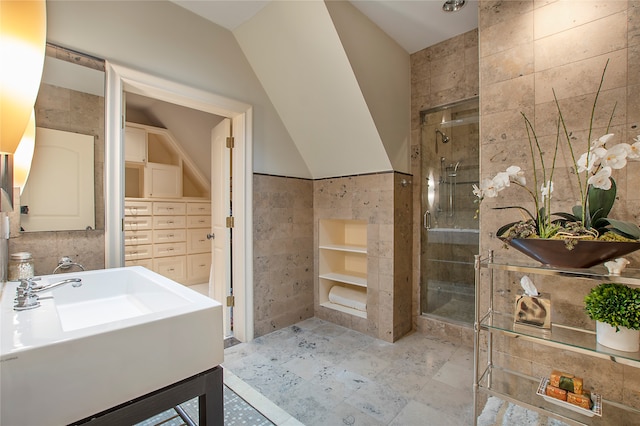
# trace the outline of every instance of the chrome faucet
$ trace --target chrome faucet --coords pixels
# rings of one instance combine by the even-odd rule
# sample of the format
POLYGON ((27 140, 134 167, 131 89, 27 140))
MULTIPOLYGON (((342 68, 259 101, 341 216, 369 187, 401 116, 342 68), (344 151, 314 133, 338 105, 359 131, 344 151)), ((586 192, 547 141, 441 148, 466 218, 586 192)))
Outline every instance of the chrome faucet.
POLYGON ((70 278, 58 282, 42 286, 34 285, 31 288, 34 293, 36 293, 48 290, 71 282, 73 287, 80 287, 82 284, 82 280, 79 278, 70 278))
POLYGON ((16 296, 14 306, 14 310, 18 311, 32 309, 40 306, 39 296, 36 293, 52 289, 57 287, 71 282, 73 287, 78 287, 82 285, 82 282, 80 278, 70 278, 55 283, 44 285, 38 285, 33 282, 39 280, 39 278, 29 278, 27 279, 21 279, 16 291, 16 296))

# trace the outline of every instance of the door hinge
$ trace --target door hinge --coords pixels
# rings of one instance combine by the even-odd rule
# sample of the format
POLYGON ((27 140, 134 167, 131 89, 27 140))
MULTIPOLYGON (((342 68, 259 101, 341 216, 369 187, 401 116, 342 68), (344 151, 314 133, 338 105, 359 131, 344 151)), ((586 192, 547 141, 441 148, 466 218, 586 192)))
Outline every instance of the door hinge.
POLYGON ((229 228, 233 228, 234 226, 234 217, 231 216, 226 218, 226 227, 229 228))
POLYGON ((226 147, 229 148, 234 148, 234 137, 231 136, 226 138, 226 147))
POLYGON ((235 305, 235 299, 233 295, 231 295, 226 297, 226 306, 229 307, 234 307, 235 305))

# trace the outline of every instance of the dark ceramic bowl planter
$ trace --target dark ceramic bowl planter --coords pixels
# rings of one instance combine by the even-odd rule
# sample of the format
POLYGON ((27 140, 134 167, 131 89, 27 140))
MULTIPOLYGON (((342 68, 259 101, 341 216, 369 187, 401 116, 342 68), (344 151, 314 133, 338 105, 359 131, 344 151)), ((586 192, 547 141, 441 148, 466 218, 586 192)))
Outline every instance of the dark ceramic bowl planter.
POLYGON ((515 239, 502 239, 505 243, 546 266, 570 268, 588 268, 625 255, 640 249, 640 242, 623 242, 588 240, 577 240, 572 249, 568 249, 564 240, 535 238, 515 239))

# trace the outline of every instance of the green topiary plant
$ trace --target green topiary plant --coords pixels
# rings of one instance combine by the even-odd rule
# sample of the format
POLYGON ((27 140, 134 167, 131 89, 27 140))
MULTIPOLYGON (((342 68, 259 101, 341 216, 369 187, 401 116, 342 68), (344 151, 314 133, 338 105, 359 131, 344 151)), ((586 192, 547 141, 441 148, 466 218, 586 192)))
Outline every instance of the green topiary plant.
POLYGON ((590 318, 610 325, 619 331, 619 327, 624 327, 635 330, 640 330, 640 288, 632 288, 619 283, 603 283, 593 288, 585 298, 585 309, 590 318))

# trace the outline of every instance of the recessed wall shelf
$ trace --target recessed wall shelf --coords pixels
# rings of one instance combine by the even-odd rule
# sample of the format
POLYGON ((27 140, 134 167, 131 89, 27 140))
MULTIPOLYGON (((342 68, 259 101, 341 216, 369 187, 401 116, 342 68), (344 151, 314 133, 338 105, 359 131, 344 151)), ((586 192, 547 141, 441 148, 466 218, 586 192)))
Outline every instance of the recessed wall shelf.
POLYGON ((319 221, 319 305, 328 308, 363 318, 367 317, 366 307, 367 287, 367 223, 363 221, 330 219, 325 219, 319 221))

